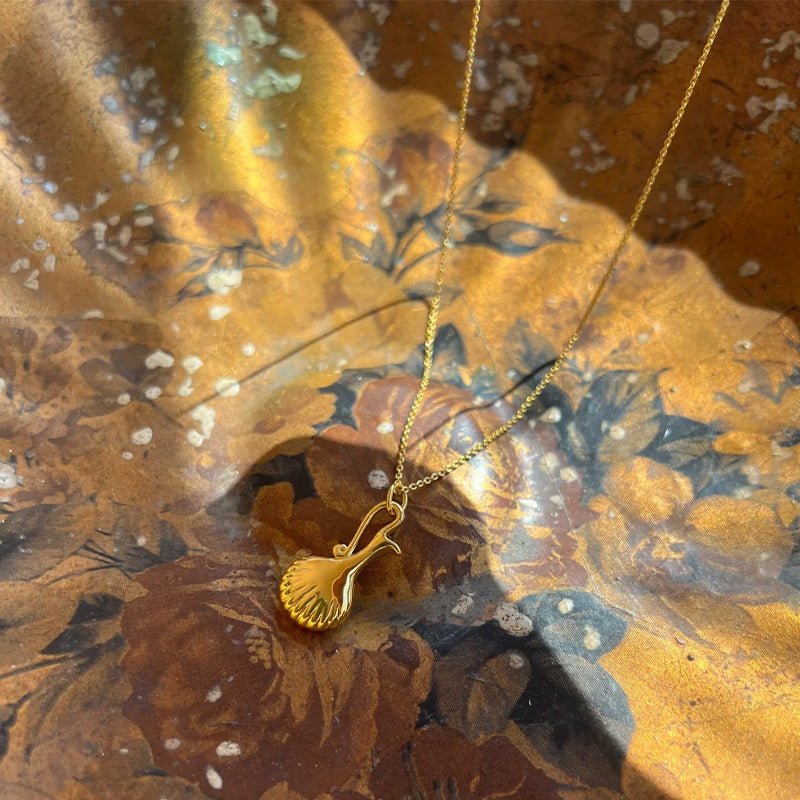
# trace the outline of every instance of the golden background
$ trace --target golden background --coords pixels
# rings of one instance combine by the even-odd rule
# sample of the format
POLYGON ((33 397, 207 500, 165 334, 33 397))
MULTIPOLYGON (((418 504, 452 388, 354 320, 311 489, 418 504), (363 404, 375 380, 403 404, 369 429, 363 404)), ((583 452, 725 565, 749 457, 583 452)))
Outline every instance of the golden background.
MULTIPOLYGON (((522 426, 445 481, 413 496, 399 540, 404 556, 379 558, 364 575, 355 612, 345 626, 320 636, 301 631, 276 606, 276 581, 300 550, 328 554, 381 496, 414 389, 447 175, 471 4, 443 2, 281 3, 19 2, 3 5, 0 117, 2 201, 0 220, 0 794, 5 798, 255 798, 259 800, 594 798, 753 800, 800 797, 797 641, 800 576, 800 340, 798 324, 800 5, 780 2, 733 3, 640 226, 574 356, 522 426)), ((484 8, 454 249, 448 271, 433 385, 415 431, 410 478, 437 468, 506 417, 571 332, 624 225, 686 85, 716 7, 712 3, 488 2, 484 8)))

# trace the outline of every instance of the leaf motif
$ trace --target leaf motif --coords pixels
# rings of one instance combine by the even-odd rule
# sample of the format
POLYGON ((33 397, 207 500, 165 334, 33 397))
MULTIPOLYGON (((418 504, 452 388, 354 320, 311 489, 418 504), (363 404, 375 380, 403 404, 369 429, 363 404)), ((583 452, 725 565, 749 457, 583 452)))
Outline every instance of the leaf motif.
POLYGON ((93 230, 88 230, 73 242, 75 248, 84 258, 91 272, 117 284, 136 301, 154 310, 208 294, 214 287, 204 286, 205 276, 213 269, 286 268, 303 256, 303 245, 295 230, 295 223, 283 215, 266 209, 243 192, 231 192, 222 194, 201 195, 181 201, 151 207, 143 222, 135 215, 120 220, 106 230, 106 242, 97 242, 93 230), (262 242, 262 231, 268 231, 271 237, 268 246, 262 242))
POLYGON ((226 246, 238 246, 244 244, 257 244, 259 240, 256 226, 250 214, 240 205, 229 198, 221 196, 211 196, 204 199, 196 212, 195 221, 206 234, 226 246))
MULTIPOLYGON (((28 693, 15 702, 0 706, 0 761, 4 758, 8 750, 11 729, 16 724, 19 710, 32 695, 28 693)), ((17 794, 19 784, 15 783, 8 787, 8 793, 0 792, 0 796, 7 797, 19 797, 19 800, 25 800, 27 793, 23 796, 17 794)), ((3 789, 4 781, 0 780, 0 790, 3 789)), ((35 792, 37 796, 41 796, 39 792, 35 792)))
MULTIPOLYGON (((42 670, 36 690, 18 700, 14 706, 0 709, 0 748, 4 733, 3 724, 12 725, 18 709, 25 704, 25 723, 21 734, 25 740, 26 760, 38 746, 49 742, 54 731, 63 730, 66 718, 87 710, 89 703, 98 703, 97 686, 108 689, 108 677, 90 673, 105 658, 110 668, 115 668, 124 645, 117 621, 123 606, 123 599, 109 594, 87 594, 80 598, 71 617, 64 627, 53 636, 52 631, 34 651, 18 671, 30 673, 42 670)), ((53 609, 42 615, 41 608, 57 602, 58 591, 28 584, 23 595, 22 614, 12 614, 11 640, 3 643, 15 649, 14 636, 27 642, 39 636, 42 621, 53 619, 53 609)), ((60 608, 54 619, 61 616, 60 608)))
POLYGON ((14 327, 3 330, 3 336, 4 344, 10 348, 10 352, 30 353, 36 345, 38 341, 38 334, 31 328, 24 328, 14 327))
POLYGON ((151 537, 156 538, 156 545, 148 544, 142 531, 147 530, 142 519, 130 510, 125 509, 120 512, 111 535, 113 546, 107 547, 104 540, 98 541, 89 537, 80 548, 80 556, 96 564, 85 571, 91 571, 115 569, 128 577, 141 573, 155 566, 179 560, 188 553, 188 547, 174 526, 166 520, 159 520, 152 526, 151 537))
POLYGON ((165 520, 161 520, 159 524, 158 553, 158 564, 170 563, 178 560, 188 553, 188 547, 186 543, 175 526, 165 520))
POLYGON ((691 480, 697 498, 714 494, 733 495, 737 489, 750 485, 740 468, 745 460, 743 456, 715 452, 712 441, 721 433, 717 427, 676 415, 664 416, 661 433, 643 450, 643 454, 684 474, 691 480))
POLYGON ((93 504, 86 500, 75 500, 60 505, 43 504, 15 511, 5 518, 0 526, 0 580, 14 580, 19 581, 38 577, 54 567, 81 547, 88 536, 88 531, 92 530, 95 512, 93 504))
POLYGON ((680 470, 689 464, 705 455, 709 450, 714 438, 719 435, 719 431, 714 427, 682 416, 670 415, 665 418, 664 424, 659 436, 650 443, 646 454, 654 459, 671 467, 680 470))
MULTIPOLYGON (((489 190, 487 176, 501 167, 509 158, 514 151, 514 147, 507 147, 494 151, 481 172, 470 181, 465 188, 465 192, 459 205, 466 208, 475 207, 487 198, 491 200, 492 196, 488 194, 489 190)), ((508 202, 516 202, 510 199, 508 202)))
POLYGON ((692 481, 697 499, 717 494, 732 496, 736 494, 737 490, 751 487, 750 482, 742 469, 746 461, 746 456, 719 453, 710 449, 703 457, 682 470, 692 481))
POLYGON ((519 609, 532 619, 535 631, 552 653, 572 653, 593 662, 612 650, 621 642, 627 629, 627 624, 597 597, 587 592, 576 590, 565 590, 531 595, 518 602, 519 609))
POLYGON ((150 385, 157 379, 168 380, 171 368, 159 366, 150 369, 145 362, 153 349, 142 344, 135 344, 129 346, 115 348, 111 354, 111 362, 115 373, 121 375, 133 384, 140 385, 146 381, 150 385))
POLYGON ((473 208, 485 214, 509 214, 513 212, 522 205, 521 201, 508 198, 494 197, 491 196, 486 198, 473 208))
POLYGON ((391 272, 392 266, 389 262, 388 250, 385 239, 379 230, 373 237, 372 242, 368 245, 353 237, 340 233, 342 256, 349 261, 356 260, 371 264, 388 273, 391 272))
MULTIPOLYGON (((463 386, 463 382, 458 369, 466 364, 466 355, 463 340, 456 326, 452 323, 448 323, 438 328, 434 342, 434 359, 432 375, 434 379, 443 382, 463 386)), ((420 374, 423 366, 424 348, 421 344, 404 364, 400 365, 402 370, 408 374, 420 374)))
POLYGON ((125 646, 125 640, 119 632, 115 633, 87 627, 72 649, 64 648, 61 653, 69 662, 69 668, 60 668, 52 671, 32 699, 30 711, 33 721, 29 729, 30 741, 28 745, 29 752, 48 741, 82 710, 86 708, 88 698, 92 696, 92 692, 103 679, 92 671, 104 662, 109 670, 116 668, 125 646))
POLYGON ((356 238, 340 233, 341 250, 343 258, 347 261, 351 261, 355 260, 368 262, 370 255, 370 247, 366 245, 356 238))
POLYGON ((794 367, 790 373, 783 378, 779 390, 779 396, 782 398, 787 389, 795 389, 800 388, 800 365, 794 367))
POLYGON ((94 641, 95 633, 90 625, 86 624, 71 625, 63 631, 44 648, 40 651, 44 655, 60 655, 77 652, 87 647, 94 641))
POLYGON ((367 381, 385 376, 388 371, 386 367, 373 370, 344 370, 338 380, 331 384, 320 388, 321 392, 332 394, 335 399, 334 411, 329 420, 318 428, 321 430, 333 425, 342 424, 353 428, 357 426, 352 414, 352 409, 356 402, 359 391, 367 381))
POLYGON ((372 243, 370 257, 370 263, 380 268, 385 272, 390 273, 393 267, 389 260, 389 256, 386 242, 380 231, 376 232, 372 243))
POLYGON ((531 253, 552 242, 564 239, 552 229, 544 228, 533 224, 515 220, 504 220, 492 223, 481 229, 474 230, 468 234, 465 240, 465 244, 475 246, 483 246, 505 254, 518 256, 531 253))
POLYGON ((284 245, 277 241, 270 241, 268 245, 265 249, 266 255, 273 265, 285 268, 290 266, 295 263, 302 257, 304 250, 303 244, 297 234, 293 234, 284 245))
POLYGON ((72 245, 85 262, 90 273, 120 287, 138 302, 148 305, 155 303, 163 292, 165 280, 172 271, 172 267, 159 262, 154 263, 151 259, 136 259, 122 253, 120 258, 115 257, 108 249, 99 249, 93 231, 89 229, 72 241, 72 245))
POLYGON ((112 351, 110 359, 94 358, 82 363, 78 370, 85 382, 96 392, 96 396, 73 409, 67 416, 68 423, 72 424, 84 417, 94 417, 112 413, 120 408, 116 398, 121 394, 128 394, 131 402, 149 402, 144 395, 142 384, 156 385, 162 388, 169 382, 171 375, 171 368, 163 367, 148 368, 145 362, 148 355, 153 351, 152 347, 137 344, 117 348, 112 351))
POLYGON ((480 740, 513 720, 528 739, 559 766, 597 785, 618 786, 620 769, 635 725, 624 689, 603 666, 599 657, 617 647, 626 632, 626 623, 597 597, 581 590, 563 590, 530 595, 516 605, 532 624, 529 634, 514 636, 494 621, 468 628, 453 625, 419 624, 414 628, 436 652, 433 692, 421 707, 420 726, 430 729, 438 725, 456 729, 469 738, 480 740), (558 742, 558 754, 552 753, 552 741, 558 742))
POLYGON ((630 457, 643 451, 661 430, 663 406, 657 382, 658 373, 644 374, 626 370, 615 370, 603 374, 595 380, 581 402, 575 414, 575 427, 571 435, 571 443, 577 444, 592 458, 605 463, 630 457))
POLYGON ((123 603, 122 599, 110 594, 100 593, 87 595, 81 598, 75 611, 68 624, 70 626, 108 620, 118 616, 122 610, 123 603))
POLYGON ((95 358, 84 362, 79 366, 78 371, 85 382, 98 394, 106 395, 126 390, 129 386, 128 382, 120 375, 115 375, 110 363, 104 359, 95 358))
POLYGON ((206 266, 206 271, 218 260, 216 252, 210 256, 206 254, 190 259, 183 264, 178 270, 179 273, 195 272, 206 266))
POLYGON ((46 357, 62 352, 69 347, 73 339, 72 332, 66 327, 59 325, 50 332, 42 344, 40 355, 46 357))
POLYGON ((529 662, 518 654, 505 652, 494 642, 473 636, 454 648, 435 662, 433 683, 437 709, 441 719, 472 741, 504 730, 514 707, 525 689, 531 674, 529 662))
POLYGON ((176 292, 175 301, 176 305, 187 300, 200 298, 211 293, 207 285, 207 271, 195 276, 188 281, 176 292))
POLYGON ((785 428, 779 432, 777 439, 777 444, 781 447, 787 448, 794 447, 800 444, 800 427, 794 428, 785 428))

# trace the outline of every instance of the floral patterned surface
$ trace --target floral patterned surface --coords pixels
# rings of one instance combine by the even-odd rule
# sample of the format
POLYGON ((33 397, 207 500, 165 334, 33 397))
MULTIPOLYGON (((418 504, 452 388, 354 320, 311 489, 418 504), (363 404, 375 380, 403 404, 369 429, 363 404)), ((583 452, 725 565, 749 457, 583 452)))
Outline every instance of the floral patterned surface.
MULTIPOLYGON (((276 603, 276 582, 298 552, 328 553, 383 494, 421 365, 420 346, 455 129, 447 108, 457 95, 469 3, 277 3, 14 3, 6 8, 0 86, 2 292, 0 301, 0 793, 5 798, 351 800, 772 798, 800 796, 797 644, 800 573, 800 366, 797 185, 800 16, 793 3, 734 4, 638 232, 573 356, 522 425, 448 479, 414 495, 400 537, 404 555, 380 558, 363 574, 355 612, 345 626, 320 636, 296 629, 276 603)), ((507 417, 570 334, 616 241, 685 84, 716 6, 700 3, 490 3, 484 12, 451 266, 447 273, 433 384, 414 432, 410 477, 438 468, 507 417)))

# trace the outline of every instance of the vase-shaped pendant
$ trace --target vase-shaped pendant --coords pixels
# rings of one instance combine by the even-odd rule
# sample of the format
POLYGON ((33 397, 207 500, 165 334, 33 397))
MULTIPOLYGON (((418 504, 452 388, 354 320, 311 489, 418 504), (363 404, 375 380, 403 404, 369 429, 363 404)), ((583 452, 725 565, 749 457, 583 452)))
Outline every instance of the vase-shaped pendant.
POLYGON ((280 598, 292 619, 298 624, 311 630, 320 631, 336 626, 345 620, 352 608, 355 579, 361 569, 377 554, 387 549, 400 553, 400 547, 389 537, 389 533, 400 525, 404 517, 405 505, 393 500, 391 494, 386 502, 379 503, 367 513, 349 544, 337 544, 333 549, 333 558, 311 556, 299 559, 292 564, 283 577, 280 587, 280 598), (356 552, 356 548, 364 531, 375 515, 382 510, 392 517, 373 537, 366 545, 356 552))

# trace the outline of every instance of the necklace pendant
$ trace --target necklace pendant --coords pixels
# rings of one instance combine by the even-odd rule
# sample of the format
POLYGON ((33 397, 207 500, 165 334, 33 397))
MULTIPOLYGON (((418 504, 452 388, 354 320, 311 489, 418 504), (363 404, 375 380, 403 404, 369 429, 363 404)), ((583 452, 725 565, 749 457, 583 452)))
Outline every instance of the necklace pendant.
POLYGON ((360 570, 377 554, 389 548, 400 555, 400 546, 389 537, 389 533, 399 526, 404 518, 407 494, 403 493, 402 504, 394 500, 391 489, 387 500, 376 505, 366 514, 349 544, 338 544, 333 547, 333 558, 311 556, 299 559, 292 564, 284 575, 280 585, 280 599, 292 619, 298 624, 311 630, 320 631, 339 625, 345 620, 352 608, 355 580, 360 570), (356 552, 356 547, 367 526, 381 510, 391 515, 390 521, 378 530, 370 541, 356 552))

